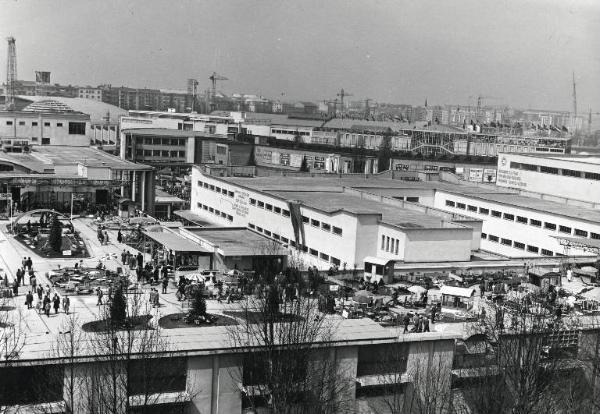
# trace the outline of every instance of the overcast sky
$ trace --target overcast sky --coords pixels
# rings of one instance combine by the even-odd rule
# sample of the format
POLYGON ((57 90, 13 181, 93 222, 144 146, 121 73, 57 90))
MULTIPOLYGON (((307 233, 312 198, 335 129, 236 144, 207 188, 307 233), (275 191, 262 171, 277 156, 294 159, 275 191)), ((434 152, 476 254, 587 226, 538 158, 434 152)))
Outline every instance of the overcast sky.
POLYGON ((497 98, 483 102, 533 108, 572 109, 572 70, 576 73, 579 111, 587 111, 588 105, 600 113, 600 0, 429 0, 353 1, 347 0, 241 1, 75 0, 0 0, 0 51, 2 80, 6 78, 6 36, 16 37, 19 79, 34 80, 34 70, 52 71, 52 82, 97 85, 103 83, 140 87, 185 89, 187 77, 199 78, 202 89, 209 86, 208 77, 213 70, 228 77, 218 88, 226 93, 240 92, 260 94, 274 98, 318 100, 333 99, 341 87, 355 95, 351 99, 372 98, 380 102, 422 104, 427 96, 429 104, 466 104, 475 102, 470 96, 483 95, 497 98))

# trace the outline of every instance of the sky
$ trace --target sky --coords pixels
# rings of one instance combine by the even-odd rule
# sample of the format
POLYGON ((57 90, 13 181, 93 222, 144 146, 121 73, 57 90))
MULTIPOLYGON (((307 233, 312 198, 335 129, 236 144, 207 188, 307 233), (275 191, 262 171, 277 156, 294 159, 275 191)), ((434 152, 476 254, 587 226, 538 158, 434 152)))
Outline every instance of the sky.
POLYGON ((334 99, 341 88, 354 95, 349 100, 373 99, 378 102, 418 104, 447 104, 474 105, 478 96, 484 96, 483 104, 506 105, 521 108, 572 110, 572 75, 575 71, 579 111, 600 112, 600 1, 596 0, 306 0, 224 0, 206 1, 176 0, 0 0, 0 76, 6 80, 6 37, 13 36, 16 40, 19 79, 34 80, 34 70, 50 70, 53 83, 85 85, 111 84, 115 86, 185 89, 187 78, 197 78, 203 90, 210 86, 209 75, 214 71, 230 79, 217 85, 225 93, 249 93, 287 100, 312 100, 334 99))

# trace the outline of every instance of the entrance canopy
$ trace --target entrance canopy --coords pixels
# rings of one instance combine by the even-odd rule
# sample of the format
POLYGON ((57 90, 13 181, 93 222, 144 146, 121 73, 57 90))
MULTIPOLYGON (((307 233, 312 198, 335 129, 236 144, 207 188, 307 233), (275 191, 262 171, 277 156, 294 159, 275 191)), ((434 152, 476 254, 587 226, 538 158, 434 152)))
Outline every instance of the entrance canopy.
POLYGON ((178 252, 188 252, 211 253, 211 252, 192 241, 170 232, 143 232, 147 237, 162 245, 166 249, 178 252))
POLYGON ((390 262, 394 262, 394 260, 387 259, 371 256, 366 256, 363 261, 363 262, 378 265, 385 266, 389 264, 390 262))

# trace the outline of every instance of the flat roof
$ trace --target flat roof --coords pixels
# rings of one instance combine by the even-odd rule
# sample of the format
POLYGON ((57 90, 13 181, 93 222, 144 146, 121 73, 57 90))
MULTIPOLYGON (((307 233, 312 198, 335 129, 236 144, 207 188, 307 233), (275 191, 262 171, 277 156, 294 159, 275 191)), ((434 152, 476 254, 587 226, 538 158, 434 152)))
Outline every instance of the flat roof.
POLYGON ((46 101, 53 101, 58 102, 66 106, 72 110, 89 115, 92 123, 104 123, 107 122, 105 118, 109 113, 112 123, 118 123, 120 116, 127 114, 127 111, 117 106, 106 103, 101 101, 76 97, 72 98, 67 97, 47 96, 33 96, 19 95, 18 98, 34 103, 46 101))
POLYGON ((218 228, 206 228, 192 227, 185 230, 215 245, 224 252, 224 256, 255 256, 259 255, 268 256, 276 256, 287 255, 287 252, 277 244, 264 236, 245 228, 234 227, 218 228))
POLYGON ((376 201, 365 199, 343 192, 325 192, 315 191, 311 192, 289 191, 269 191, 269 193, 274 194, 281 198, 288 200, 296 200, 301 202, 303 206, 310 207, 332 214, 343 211, 359 215, 363 214, 382 215, 381 221, 394 226, 410 229, 421 228, 443 228, 442 217, 435 216, 396 206, 387 205, 376 201))
POLYGON ((145 231, 144 234, 166 248, 170 250, 181 252, 194 252, 211 253, 206 249, 205 249, 196 243, 177 234, 168 231, 162 232, 145 231))
POLYGON ((44 172, 49 170, 53 170, 55 165, 75 165, 80 163, 87 167, 102 167, 121 170, 153 170, 150 166, 124 160, 118 157, 92 147, 60 146, 32 146, 30 153, 0 153, 0 160, 22 166, 30 170, 37 172, 44 172))
POLYGON ((212 225, 202 217, 194 213, 189 210, 174 210, 173 214, 182 218, 190 221, 198 225, 203 227, 207 226, 212 225))
POLYGON ((516 155, 530 158, 549 159, 571 162, 596 165, 600 165, 600 156, 596 155, 570 154, 526 154, 500 153, 503 155, 516 155))

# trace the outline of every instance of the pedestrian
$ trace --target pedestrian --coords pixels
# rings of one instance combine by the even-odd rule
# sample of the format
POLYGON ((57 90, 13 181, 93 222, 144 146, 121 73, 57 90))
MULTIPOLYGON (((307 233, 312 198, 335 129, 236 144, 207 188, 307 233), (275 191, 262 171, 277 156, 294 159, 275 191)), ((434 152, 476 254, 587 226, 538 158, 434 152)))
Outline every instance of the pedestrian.
POLYGON ((121 231, 119 228, 117 235, 117 239, 118 243, 122 243, 123 238, 122 235, 121 231))
POLYGON ((404 325, 404 329, 403 333, 405 333, 409 332, 408 328, 410 323, 410 317, 408 313, 404 315, 403 321, 404 325))
POLYGON ((70 302, 70 298, 67 296, 69 295, 64 295, 62 303, 64 312, 68 315, 69 314, 70 302))
MULTIPOLYGON (((35 291, 36 291, 37 280, 36 279, 35 275, 31 275, 33 276, 30 276, 30 285, 32 286, 32 290, 35 291)), ((24 273, 24 270, 23 271, 24 273)))
POLYGON ((108 244, 109 242, 109 236, 107 230, 103 230, 103 236, 104 244, 108 244))
POLYGON ((431 309, 431 323, 435 323, 436 313, 437 308, 434 304, 431 309))
POLYGON ((103 304, 102 302, 103 294, 102 289, 101 291, 100 287, 97 287, 97 306, 99 306, 103 304))
POLYGON ((168 277, 164 277, 162 281, 162 292, 163 294, 167 294, 168 280, 169 280, 168 277))
POLYGON ((28 292, 26 295, 26 302, 25 302, 28 309, 30 309, 32 308, 33 296, 31 292, 32 291, 28 291, 28 292))
POLYGON ((130 254, 129 259, 129 266, 131 270, 135 269, 136 267, 137 262, 136 257, 132 254, 130 254))
POLYGON ((18 296, 18 289, 19 285, 17 281, 18 280, 14 280, 12 290, 13 288, 13 294, 14 296, 18 296))
POLYGON ((53 307, 56 315, 58 313, 60 306, 60 299, 58 295, 58 294, 55 293, 53 299, 53 307))
POLYGON ((123 252, 121 254, 121 261, 123 265, 126 265, 127 263, 127 254, 125 249, 123 249, 123 252))
POLYGON ((36 303, 36 309, 38 314, 41 314, 42 312, 42 300, 38 300, 36 303))
POLYGON ((424 319, 422 315, 419 315, 418 322, 417 332, 419 333, 423 332, 423 326, 424 324, 423 319, 424 319))
POLYGON ((30 271, 32 271, 33 267, 33 263, 31 257, 28 257, 27 262, 27 266, 30 271))
POLYGON ((423 318, 423 332, 430 332, 429 323, 429 319, 427 318, 423 318))
POLYGON ((43 294, 44 290, 42 286, 41 285, 37 287, 37 291, 38 299, 41 300, 43 299, 43 294))
POLYGON ((27 266, 27 264, 28 262, 26 257, 23 257, 21 264, 22 262, 22 267, 24 270, 27 266))
POLYGON ((47 317, 51 316, 50 315, 50 313, 51 307, 49 299, 44 306, 44 310, 47 317))
POLYGON ((139 252, 137 256, 137 266, 139 267, 143 267, 143 256, 141 252, 139 252))

